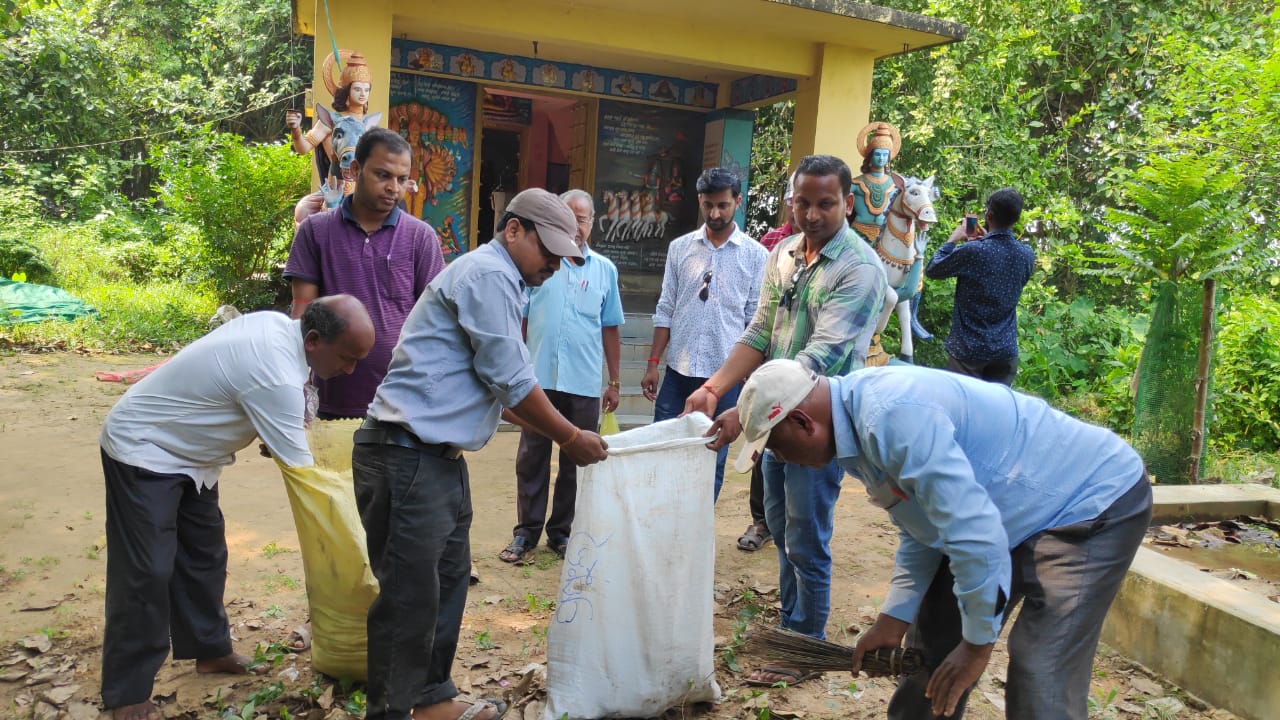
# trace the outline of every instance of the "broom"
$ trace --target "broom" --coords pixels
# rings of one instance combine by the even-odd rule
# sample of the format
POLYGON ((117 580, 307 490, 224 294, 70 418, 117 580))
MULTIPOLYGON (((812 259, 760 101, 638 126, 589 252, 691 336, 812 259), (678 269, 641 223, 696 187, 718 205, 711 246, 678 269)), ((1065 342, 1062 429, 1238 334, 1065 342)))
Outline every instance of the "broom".
MULTIPOLYGON (((808 670, 831 671, 852 671, 854 648, 822 640, 788 630, 770 627, 759 627, 751 631, 745 647, 749 652, 785 666, 808 670)), ((863 656, 860 671, 870 677, 886 677, 912 674, 922 669, 928 669, 923 653, 919 649, 884 648, 866 652, 863 656)))

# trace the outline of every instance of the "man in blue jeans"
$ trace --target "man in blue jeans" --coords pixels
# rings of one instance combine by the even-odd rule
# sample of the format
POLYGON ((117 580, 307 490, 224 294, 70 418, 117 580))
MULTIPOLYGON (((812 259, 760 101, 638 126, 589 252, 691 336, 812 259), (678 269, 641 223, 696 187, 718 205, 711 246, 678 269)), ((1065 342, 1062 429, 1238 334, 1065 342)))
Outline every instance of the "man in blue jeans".
POLYGON ((1043 401, 996 384, 933 369, 904 366, 858 371, 843 377, 823 378, 795 361, 779 360, 764 364, 746 383, 739 398, 743 432, 752 450, 767 447, 773 456, 804 466, 825 467, 833 460, 862 482, 872 503, 885 509, 899 528, 900 540, 890 587, 874 624, 857 641, 852 669, 856 672, 866 651, 907 645, 924 651, 926 668, 902 677, 887 709, 890 720, 962 717, 968 692, 985 669, 1003 625, 1021 603, 1008 638, 1009 664, 1006 682, 1006 717, 1086 719, 1093 661, 1104 618, 1143 539, 1151 514, 1151 489, 1138 453, 1111 431, 1068 417, 1043 401))
MULTIPOLYGON (((843 160, 826 154, 804 157, 797 167, 791 203, 793 218, 802 233, 779 243, 769 255, 757 313, 722 365, 687 401, 685 411, 715 412, 716 399, 740 383, 767 359, 794 359, 820 375, 835 376, 861 368, 886 294, 887 280, 876 254, 847 225, 845 217, 853 201, 851 169, 843 160)), ((765 516, 778 550, 782 626, 822 639, 830 609, 831 539, 835 505, 844 471, 833 460, 820 467, 802 467, 766 453, 763 460, 765 516)), ((747 684, 770 686, 778 682, 797 683, 809 677, 800 669, 769 667, 755 669, 746 679, 747 684)), ((741 433, 736 408, 721 413, 713 426, 720 435, 707 446, 721 451, 741 433)), ((738 459, 737 470, 746 472, 754 459, 748 454, 738 459)))
MULTIPOLYGON (((727 169, 716 167, 703 172, 696 185, 704 226, 671 242, 668 249, 661 293, 653 319, 653 340, 641 391, 655 404, 654 422, 677 417, 683 412, 686 399, 720 366, 756 311, 767 251, 738 228, 733 218, 741 202, 739 177, 727 169), (659 365, 665 351, 667 362, 665 377, 659 390, 659 365)), ((734 407, 739 388, 737 383, 722 389, 713 408, 716 414, 734 407)), ((728 448, 718 450, 714 491, 717 499, 722 483, 728 448)))

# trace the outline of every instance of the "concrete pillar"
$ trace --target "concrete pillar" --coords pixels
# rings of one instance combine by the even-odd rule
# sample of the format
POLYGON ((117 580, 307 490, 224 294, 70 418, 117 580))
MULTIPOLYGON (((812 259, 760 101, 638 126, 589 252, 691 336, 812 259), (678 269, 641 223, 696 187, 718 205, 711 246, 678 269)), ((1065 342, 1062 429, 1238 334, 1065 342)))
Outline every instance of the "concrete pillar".
POLYGON ((792 168, 802 156, 813 154, 832 154, 846 161, 856 175, 861 162, 856 146, 856 132, 869 122, 870 105, 875 57, 872 53, 835 45, 820 45, 818 49, 817 70, 811 77, 800 80, 797 87, 792 146, 792 168))

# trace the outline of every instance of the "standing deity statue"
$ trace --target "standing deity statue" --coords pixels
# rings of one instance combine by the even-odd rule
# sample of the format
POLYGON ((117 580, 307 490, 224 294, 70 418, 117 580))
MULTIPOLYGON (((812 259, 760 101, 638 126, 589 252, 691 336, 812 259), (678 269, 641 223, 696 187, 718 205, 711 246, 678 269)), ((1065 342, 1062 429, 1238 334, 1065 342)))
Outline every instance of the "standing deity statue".
POLYGON ((850 225, 868 242, 875 243, 887 219, 886 213, 899 189, 889 168, 891 161, 896 157, 901 146, 900 134, 894 126, 884 122, 873 122, 859 131, 856 142, 858 151, 864 159, 861 169, 862 174, 853 179, 852 190, 854 197, 853 211, 850 217, 850 225))

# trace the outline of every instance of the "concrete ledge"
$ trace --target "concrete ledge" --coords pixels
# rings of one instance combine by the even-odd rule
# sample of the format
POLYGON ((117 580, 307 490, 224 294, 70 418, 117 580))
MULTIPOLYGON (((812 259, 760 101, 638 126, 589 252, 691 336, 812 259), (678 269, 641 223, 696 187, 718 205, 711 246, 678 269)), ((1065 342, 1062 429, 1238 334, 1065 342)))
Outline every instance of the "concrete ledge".
POLYGON ((1280 491, 1264 485, 1250 484, 1235 484, 1231 485, 1153 485, 1154 505, 1152 522, 1169 523, 1195 520, 1206 521, 1229 519, 1241 515, 1265 516, 1271 518, 1280 517, 1280 491))
MULTIPOLYGON (((1142 663, 1188 691, 1245 719, 1263 720, 1275 717, 1280 704, 1280 682, 1276 681, 1280 660, 1280 605, 1151 549, 1144 547, 1139 550, 1105 622, 1101 639, 1119 652, 1142 663)), ((1258 486, 1156 486, 1156 522, 1222 519, 1244 514, 1276 516, 1274 510, 1280 503, 1280 490, 1258 486)))

